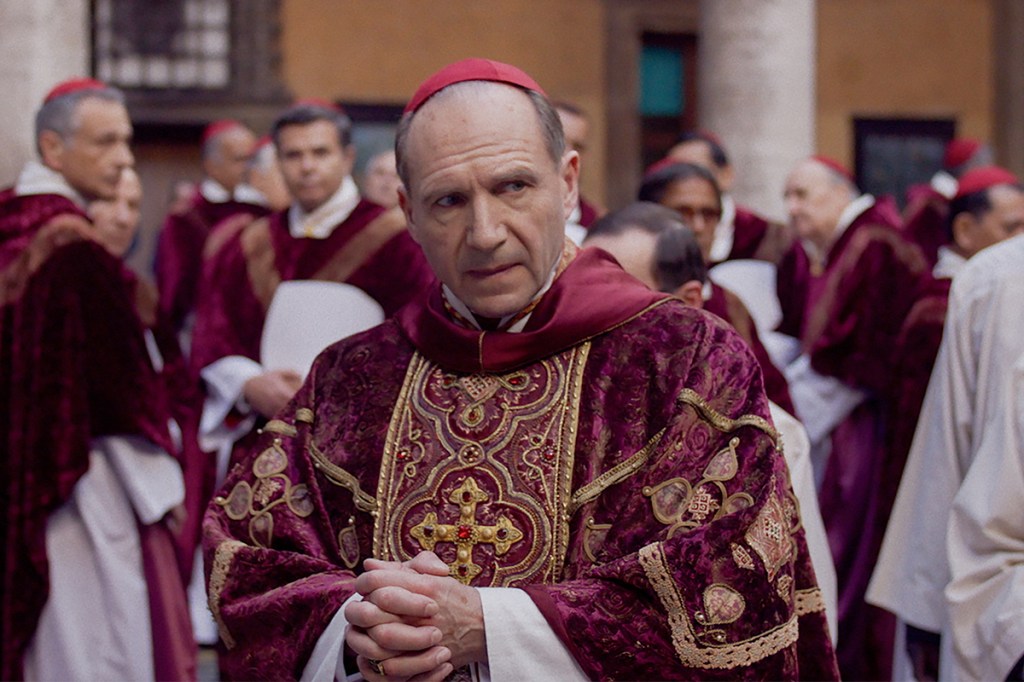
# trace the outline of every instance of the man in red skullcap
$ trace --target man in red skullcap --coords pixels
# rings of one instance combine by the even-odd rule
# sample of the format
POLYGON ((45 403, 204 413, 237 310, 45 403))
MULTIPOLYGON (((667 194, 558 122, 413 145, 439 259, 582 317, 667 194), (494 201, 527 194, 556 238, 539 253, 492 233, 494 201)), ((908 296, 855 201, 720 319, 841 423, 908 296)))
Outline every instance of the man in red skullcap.
MULTIPOLYGON (((933 614, 943 613, 941 593, 945 583, 935 581, 925 593, 912 577, 914 567, 926 562, 945 568, 945 531, 951 498, 940 495, 940 473, 946 470, 931 450, 941 434, 960 427, 949 424, 964 396, 947 395, 943 404, 933 394, 929 406, 922 408, 943 336, 953 279, 977 253, 1024 231, 1024 192, 1014 174, 993 165, 972 169, 960 177, 957 194, 952 198, 947 226, 947 244, 940 248, 938 262, 932 272, 933 278, 908 315, 894 351, 898 366, 890 421, 893 426, 886 465, 888 472, 881 480, 886 489, 884 497, 891 506, 899 486, 900 503, 889 525, 869 595, 871 602, 895 612, 908 626, 907 642, 916 679, 938 679, 939 635, 946 625, 933 614), (907 542, 921 545, 920 551, 907 552, 907 542), (900 476, 906 462, 907 468, 902 484, 900 476), (929 518, 920 518, 923 511, 929 518)), ((1015 315, 1008 315, 1006 319, 993 322, 1013 328, 1015 315)), ((959 486, 962 474, 950 472, 951 477, 959 486)), ((948 580, 948 569, 936 572, 948 580)))
POLYGON ((747 259, 762 260, 777 264, 794 243, 794 236, 789 226, 769 220, 748 208, 737 205, 730 192, 735 180, 735 172, 719 137, 708 131, 697 130, 684 132, 666 155, 666 159, 678 162, 695 164, 706 168, 713 173, 722 193, 722 215, 713 229, 713 240, 707 252, 709 266, 728 260, 747 259))
POLYGON ((928 184, 915 185, 908 188, 903 216, 904 231, 908 238, 920 246, 931 267, 938 261, 938 249, 947 243, 946 231, 950 200, 957 192, 957 179, 972 169, 992 165, 993 157, 991 147, 977 139, 969 138, 954 138, 947 143, 942 162, 942 169, 936 173, 928 184))
POLYGON ((175 560, 170 520, 183 499, 182 476, 169 433, 167 405, 133 296, 132 278, 117 257, 108 252, 86 212, 88 202, 115 199, 119 183, 134 161, 129 146, 133 129, 120 92, 92 79, 76 79, 54 87, 36 114, 37 161, 28 162, 14 186, 0 192, 0 400, 0 451, 5 519, 3 524, 2 679, 187 679, 195 676, 195 653, 182 582, 175 560))
POLYGON ((565 223, 577 204, 578 154, 566 148, 557 114, 534 79, 511 65, 474 58, 443 68, 416 91, 399 125, 396 144, 404 214, 438 280, 385 324, 336 344, 321 354, 299 393, 265 428, 257 447, 234 469, 209 510, 204 527, 211 604, 227 646, 224 666, 233 677, 331 679, 359 672, 367 680, 483 675, 495 680, 679 679, 719 673, 735 677, 830 679, 837 672, 803 531, 754 357, 736 333, 718 319, 641 285, 599 249, 578 250, 565 236, 565 223))
POLYGON ((255 150, 256 139, 252 131, 240 121, 226 119, 213 122, 206 127, 201 138, 201 158, 203 178, 195 188, 188 206, 184 211, 169 213, 158 237, 154 267, 160 298, 160 313, 182 338, 183 345, 188 349, 196 299, 196 294, 201 267, 203 245, 215 225, 229 216, 241 214, 257 217, 269 212, 264 200, 243 182, 248 164, 255 150))
POLYGON ((864 603, 863 597, 884 527, 877 480, 886 457, 884 419, 888 412, 890 383, 897 369, 892 352, 903 323, 918 294, 920 284, 928 273, 920 250, 904 238, 899 229, 898 214, 891 202, 860 193, 848 171, 833 159, 817 156, 800 161, 785 180, 785 201, 790 222, 801 242, 779 265, 779 293, 784 315, 781 330, 799 338, 799 354, 785 370, 796 409, 808 430, 820 485, 821 512, 832 543, 840 594, 838 659, 843 676, 850 679, 888 679, 893 621, 885 613, 864 603))

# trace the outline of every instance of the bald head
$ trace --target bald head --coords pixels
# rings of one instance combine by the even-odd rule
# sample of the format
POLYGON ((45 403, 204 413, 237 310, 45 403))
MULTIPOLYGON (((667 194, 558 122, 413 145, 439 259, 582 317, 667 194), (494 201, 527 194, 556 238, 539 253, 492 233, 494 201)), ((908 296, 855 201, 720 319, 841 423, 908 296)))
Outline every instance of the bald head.
POLYGON ((247 165, 256 147, 256 138, 252 131, 243 125, 239 124, 231 126, 211 137, 204 143, 202 152, 204 173, 230 192, 243 180, 247 165))
POLYGON ((809 158, 799 162, 786 179, 784 197, 789 221, 799 237, 814 244, 824 253, 830 245, 840 217, 843 211, 860 193, 848 178, 818 160, 809 158))

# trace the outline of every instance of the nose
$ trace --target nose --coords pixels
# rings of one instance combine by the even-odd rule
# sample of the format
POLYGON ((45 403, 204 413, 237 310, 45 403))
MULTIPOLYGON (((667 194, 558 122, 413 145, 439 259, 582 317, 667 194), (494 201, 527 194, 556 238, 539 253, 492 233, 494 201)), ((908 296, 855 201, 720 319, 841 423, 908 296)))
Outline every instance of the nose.
POLYGON ((128 142, 124 141, 117 145, 116 154, 116 160, 120 168, 126 168, 134 165, 134 155, 128 142))
POLYGON ((507 232, 503 219, 503 212, 497 204, 497 200, 489 196, 477 196, 471 203, 472 214, 470 227, 467 236, 467 245, 482 251, 491 251, 501 245, 507 237, 507 232))

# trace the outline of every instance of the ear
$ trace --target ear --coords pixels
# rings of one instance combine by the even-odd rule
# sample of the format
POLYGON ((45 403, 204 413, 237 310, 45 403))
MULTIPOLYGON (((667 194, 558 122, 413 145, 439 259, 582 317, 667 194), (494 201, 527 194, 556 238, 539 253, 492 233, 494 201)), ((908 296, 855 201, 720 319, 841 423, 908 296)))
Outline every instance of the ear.
POLYGON ((43 130, 39 136, 38 141, 43 164, 52 169, 58 171, 63 171, 62 165, 63 155, 66 146, 64 141, 60 135, 56 132, 51 130, 43 130))
POLYGON ((703 308, 703 284, 697 280, 689 280, 683 284, 674 292, 674 296, 682 300, 686 305, 701 309, 703 308))
POLYGON ((398 189, 398 197, 399 205, 406 219, 407 227, 411 237, 419 244, 418 231, 413 219, 412 205, 406 189, 404 185, 400 185, 398 189))
POLYGON ((735 173, 733 168, 730 164, 722 168, 717 170, 717 177, 720 191, 726 193, 730 191, 735 179, 735 173))
POLYGON ((564 219, 567 220, 579 204, 579 177, 580 163, 579 154, 575 151, 569 150, 563 156, 560 169, 561 180, 565 183, 565 193, 563 206, 564 210, 564 219))
POLYGON ((953 220, 952 225, 952 231, 953 241, 956 247, 963 253, 970 254, 974 252, 974 229, 976 225, 976 218, 970 213, 965 211, 956 215, 953 220))
POLYGON ((346 176, 351 175, 354 169, 357 151, 354 144, 350 144, 342 148, 341 152, 342 158, 342 163, 346 176))

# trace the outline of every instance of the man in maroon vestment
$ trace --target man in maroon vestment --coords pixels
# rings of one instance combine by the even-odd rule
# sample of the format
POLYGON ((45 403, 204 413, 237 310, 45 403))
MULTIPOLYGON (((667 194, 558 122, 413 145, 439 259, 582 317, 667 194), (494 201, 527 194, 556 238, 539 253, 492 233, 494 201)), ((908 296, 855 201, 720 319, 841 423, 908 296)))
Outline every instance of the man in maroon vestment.
MULTIPOLYGON (((568 101, 560 100, 553 102, 563 128, 567 148, 577 152, 581 160, 581 167, 585 166, 582 160, 586 157, 590 127, 590 122, 585 111, 578 106, 568 101)), ((569 220, 570 224, 574 223, 584 228, 589 228, 605 211, 580 195, 578 209, 572 213, 569 220)))
POLYGON ((75 79, 54 87, 36 114, 36 139, 40 160, 27 163, 15 186, 0 193, 0 439, 3 473, 3 584, 0 625, 3 652, 0 677, 7 679, 186 679, 195 677, 195 653, 185 605, 184 587, 176 567, 167 516, 182 500, 181 471, 169 453, 167 410, 129 284, 132 279, 119 260, 103 247, 85 211, 88 201, 115 198, 120 178, 133 161, 129 145, 132 129, 121 93, 93 79, 75 79))
MULTIPOLYGON (((656 203, 667 207, 678 213, 684 222, 693 232, 708 265, 712 264, 711 256, 722 213, 722 194, 714 176, 706 167, 689 163, 670 163, 646 176, 638 192, 638 200, 656 203)), ((787 382, 779 368, 775 366, 762 342, 750 313, 737 295, 709 279, 703 289, 704 309, 719 316, 731 324, 750 345, 762 369, 767 396, 791 414, 797 414, 789 393, 787 382)))
POLYGON ((888 393, 895 370, 893 351, 902 325, 928 272, 921 251, 902 236, 895 207, 859 193, 849 173, 837 161, 813 156, 800 162, 786 179, 785 200, 791 223, 801 240, 795 259, 780 266, 780 278, 790 277, 803 309, 800 318, 802 354, 785 369, 791 392, 814 448, 815 465, 823 478, 819 498, 835 561, 840 592, 838 657, 843 675, 852 679, 887 679, 891 660, 893 623, 886 613, 865 604, 863 597, 877 554, 877 538, 884 531, 885 519, 880 517, 879 478, 885 469, 884 418, 888 393))
POLYGON ((190 204, 184 212, 168 214, 158 237, 154 266, 157 286, 160 294, 160 312, 170 323, 176 332, 184 330, 186 342, 196 303, 196 294, 201 271, 203 246, 213 227, 229 216, 239 213, 263 216, 268 210, 255 201, 251 193, 246 193, 243 179, 256 142, 256 137, 248 127, 236 120, 226 119, 213 122, 206 127, 201 138, 202 181, 195 188, 190 204))
POLYGON ((235 468, 207 513, 205 528, 210 604, 221 628, 227 671, 237 677, 331 679, 358 671, 367 679, 442 679, 456 669, 486 667, 491 679, 835 678, 836 668, 802 528, 754 359, 738 335, 716 318, 642 286, 598 250, 579 251, 565 240, 565 221, 577 203, 578 155, 566 150, 557 115, 535 81, 514 66, 474 58, 449 66, 428 79, 412 98, 400 124, 396 145, 408 226, 440 280, 381 326, 337 343, 321 354, 296 398, 265 427, 261 443, 235 468))
MULTIPOLYGON (((1016 176, 1001 167, 985 166, 970 170, 960 177, 957 192, 949 202, 949 216, 945 230, 946 244, 939 247, 931 278, 904 321, 894 352, 897 370, 890 409, 887 455, 878 493, 882 503, 879 519, 888 520, 896 496, 943 334, 952 279, 967 261, 984 248, 1024 232, 1024 192, 1016 176)), ((937 679, 939 658, 938 633, 928 633, 908 625, 907 646, 917 679, 937 679)))
POLYGON ((914 185, 908 188, 906 195, 906 203, 903 213, 903 229, 908 238, 919 246, 931 266, 937 265, 939 248, 947 244, 947 225, 950 201, 957 192, 958 179, 965 173, 973 169, 989 166, 994 162, 990 146, 978 140, 970 138, 955 138, 947 143, 942 162, 942 169, 936 173, 928 184, 914 185))

